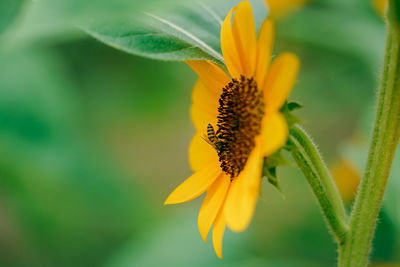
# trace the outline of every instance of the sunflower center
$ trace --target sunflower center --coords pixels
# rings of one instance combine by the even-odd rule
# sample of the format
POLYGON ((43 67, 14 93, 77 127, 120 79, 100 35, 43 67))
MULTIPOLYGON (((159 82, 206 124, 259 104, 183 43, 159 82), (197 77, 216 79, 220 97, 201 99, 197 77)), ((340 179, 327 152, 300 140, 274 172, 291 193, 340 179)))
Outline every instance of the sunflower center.
POLYGON ((231 176, 231 179, 235 178, 244 168, 251 152, 255 145, 255 137, 261 132, 261 123, 264 113, 264 100, 262 91, 258 90, 256 80, 242 76, 239 80, 233 79, 229 84, 224 87, 219 99, 218 117, 216 134, 213 141, 209 138, 214 144, 214 146, 217 151, 222 170, 231 176))

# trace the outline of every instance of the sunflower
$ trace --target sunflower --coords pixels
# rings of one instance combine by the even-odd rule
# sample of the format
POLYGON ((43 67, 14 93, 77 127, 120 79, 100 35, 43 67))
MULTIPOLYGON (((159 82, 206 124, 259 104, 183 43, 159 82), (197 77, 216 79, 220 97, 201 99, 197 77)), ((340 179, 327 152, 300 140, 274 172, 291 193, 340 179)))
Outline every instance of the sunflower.
POLYGON ((273 23, 267 18, 262 24, 257 38, 257 34, 251 6, 246 0, 230 10, 221 27, 221 48, 227 72, 212 62, 206 61, 189 61, 185 62, 199 75, 199 80, 194 87, 192 95, 191 117, 197 131, 189 147, 189 161, 194 173, 173 191, 165 201, 165 205, 190 201, 207 191, 198 216, 198 225, 201 236, 205 242, 209 231, 212 227, 212 238, 216 254, 222 258, 222 239, 226 226, 237 232, 245 230, 252 218, 260 191, 264 158, 279 150, 286 143, 288 136, 288 128, 286 120, 280 112, 295 82, 300 62, 294 54, 282 53, 270 66, 273 40, 273 23))

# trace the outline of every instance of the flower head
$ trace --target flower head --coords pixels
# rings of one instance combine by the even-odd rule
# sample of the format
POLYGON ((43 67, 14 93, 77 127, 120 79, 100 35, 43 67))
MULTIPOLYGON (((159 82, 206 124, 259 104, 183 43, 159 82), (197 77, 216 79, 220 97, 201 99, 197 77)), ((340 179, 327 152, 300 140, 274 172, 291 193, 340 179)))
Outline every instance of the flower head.
POLYGON ((264 158, 269 156, 281 148, 286 143, 288 135, 288 127, 284 117, 279 110, 285 102, 295 82, 300 62, 295 55, 288 53, 280 54, 270 66, 273 40, 273 23, 269 20, 264 21, 257 36, 251 5, 246 1, 231 9, 221 27, 221 47, 228 74, 211 61, 189 61, 185 62, 198 74, 199 79, 193 90, 192 97, 191 116, 197 132, 191 142, 189 149, 189 161, 195 173, 175 189, 166 200, 164 204, 174 204, 189 201, 207 192, 199 213, 198 222, 200 234, 205 242, 210 228, 213 227, 212 237, 216 254, 221 258, 222 252, 222 239, 226 225, 233 231, 242 231, 246 229, 252 218, 260 191, 264 158))

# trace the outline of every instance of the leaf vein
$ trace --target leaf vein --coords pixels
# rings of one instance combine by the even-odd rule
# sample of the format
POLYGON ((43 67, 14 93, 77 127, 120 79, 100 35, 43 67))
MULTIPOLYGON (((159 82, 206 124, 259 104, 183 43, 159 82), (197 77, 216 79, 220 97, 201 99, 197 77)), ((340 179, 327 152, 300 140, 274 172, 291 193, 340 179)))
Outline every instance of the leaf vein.
POLYGON ((220 25, 221 26, 222 26, 223 20, 217 15, 213 9, 202 2, 198 2, 198 4, 210 14, 220 25))
POLYGON ((224 60, 221 54, 216 51, 211 47, 207 44, 191 33, 187 31, 181 27, 167 20, 152 14, 148 13, 145 13, 149 16, 172 28, 177 31, 183 34, 199 44, 201 47, 213 56, 222 62, 224 62, 224 60))

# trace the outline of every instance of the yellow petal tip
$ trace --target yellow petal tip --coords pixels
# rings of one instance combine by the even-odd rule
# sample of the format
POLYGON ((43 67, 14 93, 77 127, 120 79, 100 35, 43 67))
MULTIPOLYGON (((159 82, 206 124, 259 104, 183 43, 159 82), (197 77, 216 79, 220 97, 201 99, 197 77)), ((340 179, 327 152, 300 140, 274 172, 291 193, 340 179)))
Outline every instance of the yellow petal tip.
POLYGON ((234 232, 242 232, 246 229, 248 225, 247 224, 243 224, 233 223, 233 224, 229 222, 227 222, 227 226, 234 232))
POLYGON ((167 205, 174 204, 173 202, 172 204, 172 200, 171 202, 170 197, 168 197, 165 201, 163 205, 166 206, 167 205))
POLYGON ((219 259, 222 259, 222 255, 221 252, 219 252, 215 251, 216 254, 219 259))
POLYGON ((199 220, 198 225, 199 232, 201 236, 201 237, 205 243, 207 243, 207 239, 208 231, 205 230, 204 227, 201 226, 201 222, 199 220))
POLYGON ((297 69, 300 65, 300 60, 297 55, 293 54, 295 53, 288 52, 284 52, 283 54, 282 52, 282 56, 286 57, 287 59, 291 61, 292 64, 296 66, 297 69))
POLYGON ((207 237, 209 232, 209 228, 203 226, 205 225, 203 224, 199 221, 198 224, 199 231, 202 238, 205 243, 207 243, 207 237))
POLYGON ((167 198, 164 203, 164 206, 174 204, 178 204, 184 202, 186 201, 179 201, 179 199, 174 198, 173 192, 174 193, 173 191, 167 198))

